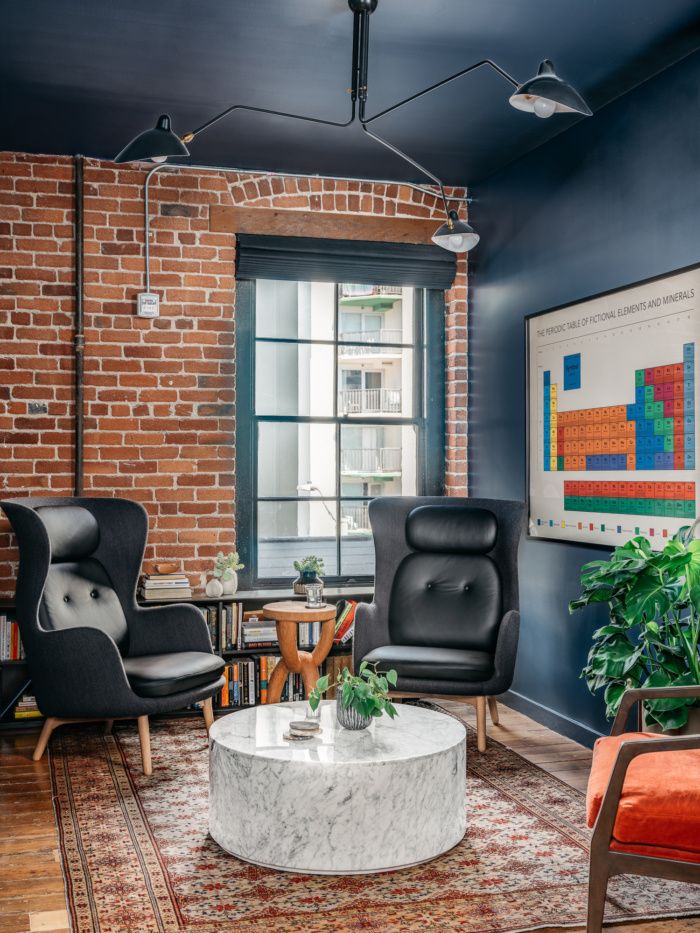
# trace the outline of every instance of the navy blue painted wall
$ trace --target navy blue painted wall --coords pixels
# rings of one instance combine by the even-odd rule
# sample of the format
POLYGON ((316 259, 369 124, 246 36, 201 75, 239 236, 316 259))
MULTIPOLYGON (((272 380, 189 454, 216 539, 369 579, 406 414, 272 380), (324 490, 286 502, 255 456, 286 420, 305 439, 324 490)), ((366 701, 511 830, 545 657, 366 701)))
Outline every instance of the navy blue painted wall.
MULTIPOLYGON (((470 459, 470 492, 473 496, 525 497, 524 316, 700 261, 700 53, 695 53, 475 188, 470 220, 483 238, 471 257, 469 439, 470 459)), ((589 609, 570 618, 566 603, 577 593, 580 565, 602 555, 599 549, 526 540, 521 549, 522 634, 514 690, 522 709, 584 741, 606 728, 601 700, 592 697, 579 677, 593 629, 606 618, 603 609, 589 609)))

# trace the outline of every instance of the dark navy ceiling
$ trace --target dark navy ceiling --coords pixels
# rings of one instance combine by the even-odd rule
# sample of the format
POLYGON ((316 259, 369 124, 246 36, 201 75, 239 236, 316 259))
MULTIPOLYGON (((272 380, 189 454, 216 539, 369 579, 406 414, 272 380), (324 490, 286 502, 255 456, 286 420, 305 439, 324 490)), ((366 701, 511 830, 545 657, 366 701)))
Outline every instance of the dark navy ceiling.
MULTIPOLYGON (((135 134, 153 125, 160 112, 169 112, 180 135, 235 101, 342 121, 348 115, 352 18, 344 0, 67 0, 0 0, 0 149, 111 157, 135 134)), ((490 57, 521 81, 532 76, 542 58, 552 58, 559 73, 577 87, 595 110, 700 47, 700 0, 381 0, 371 19, 369 116, 483 57, 490 57)), ((373 128, 453 184, 473 184, 570 126, 579 117, 559 115, 545 121, 508 106, 509 85, 493 72, 483 69, 373 124, 373 128)), ((234 114, 190 144, 193 163, 365 177, 424 179, 394 156, 363 137, 357 125, 345 130, 307 125, 268 116, 234 114)))

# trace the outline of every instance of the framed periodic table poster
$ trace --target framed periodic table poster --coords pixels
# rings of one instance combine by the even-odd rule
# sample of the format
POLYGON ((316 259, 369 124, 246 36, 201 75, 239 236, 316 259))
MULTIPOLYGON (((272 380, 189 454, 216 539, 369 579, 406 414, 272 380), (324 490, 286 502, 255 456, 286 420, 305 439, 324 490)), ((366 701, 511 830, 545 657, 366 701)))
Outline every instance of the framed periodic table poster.
POLYGON ((528 533, 530 537, 616 547, 637 533, 649 537, 655 549, 696 518, 698 485, 696 415, 699 399, 695 368, 700 334, 700 265, 530 316, 526 319, 527 395, 528 533))

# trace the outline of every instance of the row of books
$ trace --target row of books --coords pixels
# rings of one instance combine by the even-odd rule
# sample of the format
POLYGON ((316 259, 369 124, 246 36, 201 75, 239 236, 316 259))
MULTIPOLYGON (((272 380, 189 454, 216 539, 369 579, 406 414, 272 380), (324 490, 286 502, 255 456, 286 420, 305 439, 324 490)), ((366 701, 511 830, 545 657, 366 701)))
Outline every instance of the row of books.
MULTIPOLYGON (((281 658, 271 655, 262 656, 236 661, 226 665, 224 673, 226 682, 214 704, 223 708, 247 706, 267 703, 267 691, 269 679, 275 666, 281 658)), ((296 676, 290 674, 290 678, 296 676)), ((293 700, 297 696, 291 696, 293 700)))
POLYGON ((0 661, 15 660, 22 660, 25 656, 19 632, 19 628, 17 622, 11 619, 3 613, 0 617, 0 661))
POLYGON ((218 653, 229 651, 239 650, 243 647, 241 634, 243 615, 243 603, 227 603, 225 604, 214 604, 200 608, 208 627, 213 650, 218 653))
MULTIPOLYGON (((273 655, 262 655, 232 662, 226 665, 224 673, 226 682, 220 693, 215 699, 215 707, 232 708, 268 703, 268 682, 280 657, 273 655)), ((301 675, 290 672, 282 693, 282 701, 299 701, 305 698, 301 675)), ((348 655, 329 658, 325 661, 323 672, 329 675, 332 683, 344 666, 351 669, 351 657, 348 655)), ((328 691, 327 696, 332 699, 336 691, 328 691)))
MULTIPOLYGON (((278 642, 275 622, 263 618, 257 611, 244 612, 242 602, 204 606, 202 611, 208 626, 213 649, 220 653, 242 650, 275 648, 278 642)), ((334 644, 346 644, 352 638, 357 601, 351 600, 340 600, 337 605, 337 611, 334 644)), ((320 638, 322 623, 318 622, 301 623, 297 626, 299 647, 304 648, 314 647, 320 638)))
POLYGON ((41 718, 41 714, 38 708, 35 697, 24 693, 21 698, 17 703, 14 710, 14 717, 16 720, 23 719, 30 719, 41 718))
POLYGON ((336 624, 335 629, 334 644, 345 644, 352 638, 354 623, 355 612, 358 604, 356 600, 350 600, 340 599, 336 605, 336 624))
POLYGON ((165 601, 170 600, 179 601, 192 599, 192 589, 188 577, 182 573, 156 574, 143 574, 140 579, 138 596, 145 601, 165 601))

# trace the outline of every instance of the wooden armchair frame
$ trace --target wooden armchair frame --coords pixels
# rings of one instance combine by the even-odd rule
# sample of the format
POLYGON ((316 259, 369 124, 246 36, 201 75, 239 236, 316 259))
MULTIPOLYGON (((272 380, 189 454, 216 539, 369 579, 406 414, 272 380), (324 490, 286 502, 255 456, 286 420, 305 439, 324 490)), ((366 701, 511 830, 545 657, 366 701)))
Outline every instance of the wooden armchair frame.
MULTIPOLYGON (((621 874, 633 874, 694 883, 700 883, 700 864, 615 851, 610 849, 619 804, 628 767, 633 760, 644 754, 700 749, 700 735, 686 736, 661 736, 657 739, 630 740, 621 743, 594 828, 590 851, 587 933, 600 933, 603 924, 605 903, 609 878, 621 874)), ((700 697, 700 685, 684 687, 642 688, 629 690, 624 694, 611 731, 612 737, 623 734, 632 708, 638 704, 638 723, 642 722, 641 701, 674 697, 700 697)))

